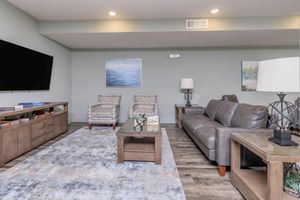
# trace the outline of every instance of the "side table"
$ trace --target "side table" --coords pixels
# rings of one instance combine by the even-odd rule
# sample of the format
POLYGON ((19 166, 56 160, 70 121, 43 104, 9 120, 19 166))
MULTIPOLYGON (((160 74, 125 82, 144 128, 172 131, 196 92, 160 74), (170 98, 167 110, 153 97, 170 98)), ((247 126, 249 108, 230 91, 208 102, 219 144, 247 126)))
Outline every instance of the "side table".
MULTIPOLYGON (((280 146, 269 141, 268 138, 272 136, 272 133, 261 134, 253 133, 233 133, 231 136, 231 181, 234 187, 236 187, 243 195, 248 200, 287 200, 298 199, 283 191, 283 163, 296 163, 300 162, 300 147, 288 146, 280 146), (241 145, 243 146, 260 157, 267 163, 267 170, 265 171, 250 169, 241 169, 240 165, 241 163, 240 155, 241 145)), ((300 143, 300 138, 293 136, 293 141, 300 143)))
POLYGON ((184 110, 188 108, 189 109, 198 109, 203 108, 197 104, 192 104, 191 106, 187 106, 184 104, 175 104, 175 121, 178 128, 182 128, 182 116, 184 112, 184 110))

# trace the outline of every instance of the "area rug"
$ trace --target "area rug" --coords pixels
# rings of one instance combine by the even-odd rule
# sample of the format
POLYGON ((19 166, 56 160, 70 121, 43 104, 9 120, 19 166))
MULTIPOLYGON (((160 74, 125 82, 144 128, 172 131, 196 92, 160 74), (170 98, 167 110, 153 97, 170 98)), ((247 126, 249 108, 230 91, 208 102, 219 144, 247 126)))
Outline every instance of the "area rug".
POLYGON ((185 197, 181 182, 178 174, 166 130, 162 128, 162 165, 156 165, 151 162, 125 162, 121 164, 116 163, 116 132, 111 129, 98 127, 93 127, 92 131, 86 127, 84 127, 27 159, 19 164, 0 174, 0 199, 7 200, 25 199, 36 200, 143 200, 184 200, 185 197))

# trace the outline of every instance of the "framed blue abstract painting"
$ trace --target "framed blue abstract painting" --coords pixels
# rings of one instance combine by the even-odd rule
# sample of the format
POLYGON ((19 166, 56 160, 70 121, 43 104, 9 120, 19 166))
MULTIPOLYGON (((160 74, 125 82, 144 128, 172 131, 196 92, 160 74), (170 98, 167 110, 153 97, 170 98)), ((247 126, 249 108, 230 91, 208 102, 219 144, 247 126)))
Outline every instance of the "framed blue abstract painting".
POLYGON ((141 87, 142 85, 142 60, 140 59, 113 59, 115 60, 110 60, 106 61, 105 73, 106 77, 106 86, 109 87, 141 87))

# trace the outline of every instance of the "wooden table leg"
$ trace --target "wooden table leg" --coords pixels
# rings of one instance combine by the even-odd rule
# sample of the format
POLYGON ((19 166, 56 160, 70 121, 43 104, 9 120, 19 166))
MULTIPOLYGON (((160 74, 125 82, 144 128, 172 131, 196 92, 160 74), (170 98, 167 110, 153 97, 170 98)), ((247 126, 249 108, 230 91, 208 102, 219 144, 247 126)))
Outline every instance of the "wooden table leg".
POLYGON ((124 141, 125 137, 123 136, 117 136, 117 159, 118 163, 123 163, 124 161, 124 141))
POLYGON ((235 169, 235 171, 240 170, 240 163, 241 163, 240 159, 241 153, 241 147, 239 143, 234 140, 231 140, 231 168, 234 172, 235 169))
POLYGON ((155 164, 161 164, 161 137, 155 137, 155 164))
POLYGON ((268 200, 282 200, 283 198, 283 163, 279 162, 268 162, 268 193, 269 195, 268 200))
POLYGON ((241 170, 240 168, 241 158, 240 160, 241 154, 241 145, 237 142, 236 141, 231 139, 231 181, 232 185, 236 188, 236 181, 235 177, 237 173, 241 170))

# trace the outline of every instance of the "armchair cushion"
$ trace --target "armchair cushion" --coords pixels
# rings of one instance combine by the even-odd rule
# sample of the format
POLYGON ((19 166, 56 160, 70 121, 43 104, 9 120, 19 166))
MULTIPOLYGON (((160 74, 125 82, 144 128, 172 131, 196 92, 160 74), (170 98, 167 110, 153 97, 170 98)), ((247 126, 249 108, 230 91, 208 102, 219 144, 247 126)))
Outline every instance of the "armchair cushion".
POLYGON ((263 106, 257 106, 246 104, 239 104, 236 109, 231 122, 231 126, 235 127, 248 128, 266 128, 267 126, 267 122, 268 112, 267 107, 263 106))
POLYGON ((155 105, 153 104, 135 104, 132 109, 133 109, 132 112, 134 115, 145 114, 148 116, 154 116, 155 114, 155 105))
POLYGON ((213 100, 215 99, 211 100, 210 101, 207 106, 205 110, 205 114, 211 119, 214 120, 216 112, 217 107, 220 102, 219 100, 213 100))
POLYGON ((231 121, 234 113, 238 105, 238 103, 227 101, 220 101, 217 107, 215 118, 215 120, 220 122, 221 123, 225 126, 227 127, 230 126, 231 121))
POLYGON ((134 102, 137 104, 156 104, 157 102, 157 96, 155 95, 134 95, 134 102))
POLYGON ((111 105, 120 105, 121 96, 119 95, 99 95, 98 98, 98 102, 102 104, 111 105))

